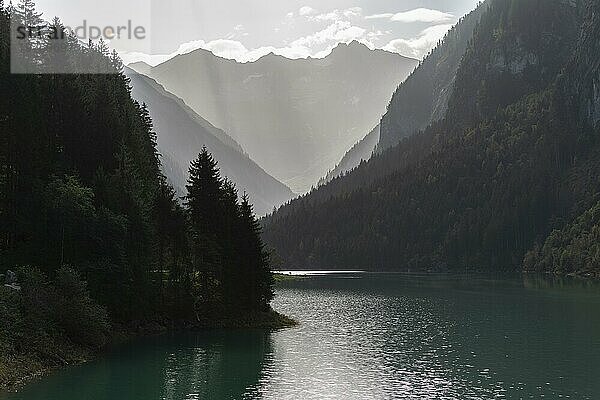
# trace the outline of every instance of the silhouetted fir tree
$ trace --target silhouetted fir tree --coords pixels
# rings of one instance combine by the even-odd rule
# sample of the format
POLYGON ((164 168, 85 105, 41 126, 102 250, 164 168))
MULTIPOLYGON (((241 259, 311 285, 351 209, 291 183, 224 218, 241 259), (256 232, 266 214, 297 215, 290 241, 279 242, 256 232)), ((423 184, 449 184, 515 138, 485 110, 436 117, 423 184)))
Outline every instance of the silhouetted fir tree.
POLYGON ((11 216, 9 200, 12 194, 10 184, 11 183, 12 167, 10 161, 12 152, 14 151, 12 133, 9 129, 9 117, 8 113, 9 91, 7 75, 9 66, 9 42, 1 39, 9 36, 9 16, 3 6, 4 2, 0 0, 0 93, 4 93, 0 98, 0 258, 5 258, 10 242, 9 221, 11 216))
POLYGON ((255 215, 247 194, 244 193, 240 206, 240 249, 242 262, 240 268, 240 274, 245 278, 239 281, 240 285, 245 285, 241 292, 245 292, 247 297, 247 304, 251 309, 264 311, 268 308, 274 294, 273 289, 274 284, 269 262, 269 257, 261 238, 261 227, 255 215))
POLYGON ((239 274, 240 256, 238 249, 239 244, 238 231, 238 224, 240 218, 238 204, 238 195, 236 187, 229 179, 225 178, 222 183, 221 192, 221 199, 222 231, 219 236, 219 241, 221 245, 222 257, 222 267, 221 278, 224 298, 227 302, 229 307, 233 307, 239 303, 238 299, 244 296, 238 289, 236 283, 244 278, 239 274))
POLYGON ((194 276, 198 281, 198 304, 209 305, 222 300, 221 286, 222 263, 223 261, 221 247, 219 240, 222 228, 220 224, 222 220, 221 209, 221 195, 222 183, 217 166, 217 163, 204 146, 197 159, 193 161, 190 166, 185 205, 188 211, 191 225, 191 240, 192 262, 195 272, 194 276))
POLYGON ((185 203, 190 213, 190 217, 194 228, 202 231, 207 234, 210 233, 216 236, 217 231, 215 222, 219 216, 222 184, 219 171, 217 167, 217 163, 205 147, 203 147, 196 160, 192 161, 190 167, 189 172, 188 185, 186 185, 187 193, 185 199, 185 203))
MULTIPOLYGON (((44 21, 41 17, 42 13, 36 11, 34 0, 19 0, 15 5, 11 7, 11 23, 15 26, 23 26, 28 30, 33 29, 32 36, 25 39, 20 39, 14 43, 15 49, 14 54, 19 54, 19 62, 24 62, 32 66, 44 59, 43 54, 43 48, 48 42, 45 35, 39 35, 37 28, 43 26, 44 21)), ((14 30, 10 34, 15 35, 14 30)))
POLYGON ((226 178, 221 179, 216 161, 204 147, 197 158, 191 163, 186 206, 191 224, 192 265, 199 280, 197 288, 199 292, 196 309, 200 314, 206 310, 216 310, 211 306, 218 301, 223 312, 235 313, 241 310, 262 311, 266 310, 273 295, 272 287, 273 283, 268 258, 260 237, 260 227, 246 195, 238 203, 238 194, 234 184, 226 178))

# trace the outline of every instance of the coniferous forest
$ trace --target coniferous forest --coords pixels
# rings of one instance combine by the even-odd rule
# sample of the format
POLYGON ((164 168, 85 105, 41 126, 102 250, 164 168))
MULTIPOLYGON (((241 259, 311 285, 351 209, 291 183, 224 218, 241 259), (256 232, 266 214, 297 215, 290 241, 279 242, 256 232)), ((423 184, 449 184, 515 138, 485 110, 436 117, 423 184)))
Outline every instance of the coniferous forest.
MULTIPOLYGON (((57 362, 78 356, 74 348, 99 348, 108 341, 116 326, 134 326, 150 321, 205 325, 227 318, 269 311, 273 293, 269 259, 260 238, 260 228, 247 197, 239 195, 231 182, 220 176, 217 164, 205 148, 191 166, 186 198, 179 199, 160 171, 161 156, 157 153, 155 136, 146 106, 133 101, 120 58, 102 43, 83 46, 74 38, 58 50, 42 40, 37 43, 34 54, 42 62, 51 50, 65 63, 88 63, 103 66, 114 73, 97 75, 10 75, 9 52, 9 13, 33 26, 42 22, 31 0, 21 0, 13 9, 0 5, 0 271, 14 271, 20 292, 0 287, 0 351, 13 362, 0 367, 0 381, 9 380, 19 367, 35 369, 36 363, 57 362), (23 361, 24 352, 31 357, 23 361)), ((54 19, 53 28, 62 29, 60 21, 54 19)))

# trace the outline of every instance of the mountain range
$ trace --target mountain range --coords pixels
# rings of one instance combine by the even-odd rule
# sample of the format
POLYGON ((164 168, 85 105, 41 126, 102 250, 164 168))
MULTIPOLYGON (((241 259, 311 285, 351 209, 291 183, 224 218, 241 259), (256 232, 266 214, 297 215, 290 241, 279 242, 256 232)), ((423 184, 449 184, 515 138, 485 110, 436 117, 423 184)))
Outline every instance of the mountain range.
POLYGON ((430 124, 444 117, 454 86, 455 77, 460 63, 482 14, 486 10, 488 2, 484 2, 472 12, 463 17, 459 21, 445 36, 438 46, 432 50, 415 71, 396 90, 378 126, 364 138, 353 146, 331 172, 319 182, 321 184, 350 171, 357 167, 361 162, 369 159, 375 150, 379 153, 397 144, 403 139, 411 136, 426 128, 430 124))
POLYGON ((155 67, 144 64, 131 64, 132 68, 154 79, 168 91, 179 97, 198 114, 236 140, 252 159, 268 173, 297 193, 305 193, 331 170, 348 150, 378 123, 395 89, 417 67, 417 60, 381 50, 372 50, 357 42, 339 45, 327 57, 320 59, 309 58, 293 60, 271 54, 265 56, 254 62, 242 63, 218 57, 208 51, 200 49, 184 55, 177 56, 155 67))

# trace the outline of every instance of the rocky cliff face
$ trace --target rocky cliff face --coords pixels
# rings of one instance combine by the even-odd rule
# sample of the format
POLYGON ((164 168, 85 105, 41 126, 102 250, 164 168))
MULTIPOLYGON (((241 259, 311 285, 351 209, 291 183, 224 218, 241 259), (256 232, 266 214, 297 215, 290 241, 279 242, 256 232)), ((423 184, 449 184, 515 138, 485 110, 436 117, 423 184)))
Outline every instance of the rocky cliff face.
POLYGON ((578 108, 582 118, 593 125, 598 125, 600 121, 600 10, 600 2, 596 0, 588 0, 584 10, 586 16, 577 50, 570 65, 566 69, 564 78, 560 82, 563 91, 570 96, 570 103, 578 108))
POLYGON ((449 32, 439 46, 432 51, 406 81, 401 84, 394 94, 388 107, 387 112, 381 119, 381 135, 377 148, 379 153, 395 145, 403 139, 412 135, 424 129, 432 123, 441 119, 445 116, 450 98, 452 94, 458 68, 476 27, 490 1, 479 4, 477 9, 466 16, 449 32))
POLYGON ((500 0, 489 2, 489 10, 481 19, 480 25, 476 28, 473 42, 466 52, 457 75, 455 86, 455 95, 449 105, 448 120, 466 127, 474 121, 488 117, 527 94, 542 90, 552 83, 573 54, 573 50, 578 42, 582 20, 582 1, 500 0), (460 116, 460 120, 454 116, 460 116))

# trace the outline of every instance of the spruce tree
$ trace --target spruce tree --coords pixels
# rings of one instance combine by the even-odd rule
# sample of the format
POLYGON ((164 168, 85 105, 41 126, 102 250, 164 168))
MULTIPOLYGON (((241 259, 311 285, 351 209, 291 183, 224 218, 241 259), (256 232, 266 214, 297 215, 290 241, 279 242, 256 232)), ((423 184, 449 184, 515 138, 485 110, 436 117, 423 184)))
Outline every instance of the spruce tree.
POLYGON ((207 234, 215 234, 216 221, 220 210, 220 204, 222 183, 219 171, 217 167, 217 163, 205 147, 203 147, 196 160, 192 161, 189 171, 189 178, 186 186, 187 192, 185 199, 185 203, 189 211, 192 224, 194 228, 207 234))
MULTIPOLYGON (((13 46, 19 46, 19 52, 13 52, 14 55, 19 54, 19 57, 22 57, 18 62, 28 63, 27 68, 39 67, 38 61, 43 60, 41 53, 42 48, 47 44, 47 42, 43 28, 44 20, 41 18, 42 14, 37 11, 33 0, 19 0, 16 6, 12 7, 11 17, 12 29, 16 26, 20 26, 25 28, 29 35, 27 38, 19 38, 19 40, 14 42, 13 46)), ((16 30, 11 32, 11 36, 15 34, 16 30)))
POLYGON ((246 279, 246 288, 247 303, 249 307, 256 311, 265 311, 269 309, 269 304, 274 295, 273 287, 274 283, 272 274, 270 267, 269 257, 261 238, 261 227, 253 211, 253 208, 246 193, 244 193, 240 206, 240 235, 244 275, 246 279))
MULTIPOLYGON (((6 253, 10 242, 9 225, 9 216, 10 176, 11 166, 9 161, 12 150, 12 146, 11 133, 8 126, 9 120, 8 107, 10 99, 8 95, 10 92, 7 67, 9 58, 9 41, 4 39, 8 37, 9 33, 9 19, 2 0, 0 0, 0 93, 4 94, 0 99, 0 259, 6 259, 6 253)), ((0 267, 2 267, 2 261, 0 261, 0 267)))
POLYGON ((238 288, 240 256, 238 238, 237 239, 240 214, 239 216, 238 193, 236 187, 229 179, 225 178, 222 185, 221 192, 221 203, 222 227, 219 237, 219 241, 221 245, 222 257, 222 273, 221 277, 223 289, 224 302, 224 306, 230 309, 235 308, 240 298, 240 293, 238 288))
POLYGON ((220 281, 222 270, 221 243, 219 243, 219 233, 222 221, 221 214, 221 195, 222 183, 216 161, 204 146, 197 159, 191 162, 185 204, 190 218, 192 257, 196 292, 194 296, 197 300, 196 309, 204 310, 213 304, 222 300, 221 285, 220 281))
POLYGON ((42 25, 43 21, 41 17, 43 13, 41 13, 36 10, 35 3, 33 0, 19 0, 14 8, 14 12, 20 19, 24 26, 29 27, 36 27, 42 25))

